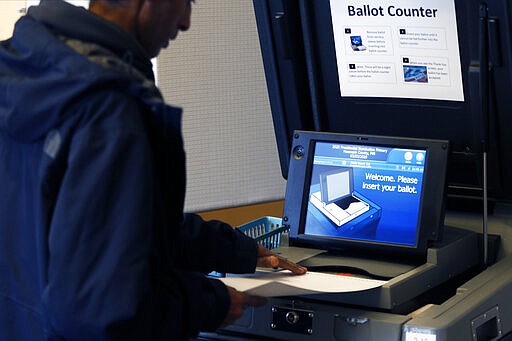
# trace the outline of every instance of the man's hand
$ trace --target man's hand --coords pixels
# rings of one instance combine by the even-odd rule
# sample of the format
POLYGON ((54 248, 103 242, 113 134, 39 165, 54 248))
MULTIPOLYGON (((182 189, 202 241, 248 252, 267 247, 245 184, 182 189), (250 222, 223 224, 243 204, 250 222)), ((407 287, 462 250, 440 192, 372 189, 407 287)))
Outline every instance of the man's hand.
POLYGON ((231 301, 227 316, 220 327, 224 327, 233 323, 242 316, 244 309, 249 306, 255 306, 255 307, 264 305, 267 301, 264 297, 254 296, 238 291, 231 287, 227 286, 227 288, 231 301))
POLYGON ((258 267, 273 268, 281 268, 289 270, 293 273, 299 275, 303 274, 307 272, 307 268, 303 267, 292 262, 280 256, 269 250, 261 245, 258 245, 258 254, 257 265, 258 267))
MULTIPOLYGON (((249 306, 260 306, 266 304, 267 300, 265 298, 257 296, 253 296, 243 292, 238 291, 231 287, 227 286, 227 288, 231 301, 229 310, 227 315, 221 326, 224 327, 233 323, 242 316, 244 309, 249 306)), ((298 275, 306 273, 307 269, 292 262, 287 260, 271 251, 261 245, 258 245, 258 252, 257 267, 275 268, 281 268, 289 270, 298 275)))

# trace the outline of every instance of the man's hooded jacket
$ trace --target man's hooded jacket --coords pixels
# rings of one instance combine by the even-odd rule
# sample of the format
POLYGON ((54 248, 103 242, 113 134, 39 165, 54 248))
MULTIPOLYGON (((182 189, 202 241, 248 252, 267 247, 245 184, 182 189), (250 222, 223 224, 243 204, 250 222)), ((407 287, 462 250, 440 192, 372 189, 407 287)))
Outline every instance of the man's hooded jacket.
POLYGON ((0 340, 79 340, 110 339, 131 340, 184 339, 198 331, 216 329, 226 315, 230 302, 226 287, 218 280, 206 278, 204 274, 214 269, 223 272, 252 272, 256 266, 257 243, 227 225, 217 222, 205 222, 195 215, 183 214, 185 186, 185 163, 181 132, 181 110, 165 105, 154 83, 150 60, 136 41, 120 28, 83 9, 58 0, 44 0, 18 21, 12 38, 0 43, 0 340))

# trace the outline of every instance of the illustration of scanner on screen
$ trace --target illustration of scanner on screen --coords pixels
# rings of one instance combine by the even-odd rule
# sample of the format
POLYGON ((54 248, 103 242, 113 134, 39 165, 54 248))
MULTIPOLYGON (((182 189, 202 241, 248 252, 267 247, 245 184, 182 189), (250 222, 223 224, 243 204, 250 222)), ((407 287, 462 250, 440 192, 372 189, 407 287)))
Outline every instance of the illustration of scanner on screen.
POLYGON ((350 221, 366 212, 370 209, 370 205, 360 199, 354 194, 353 187, 353 172, 352 168, 345 167, 341 167, 332 171, 324 172, 319 175, 320 179, 320 190, 311 194, 310 202, 324 214, 328 218, 338 226, 342 226, 350 221))
POLYGON ((352 50, 357 51, 365 51, 366 49, 367 48, 363 45, 361 36, 350 36, 352 50))

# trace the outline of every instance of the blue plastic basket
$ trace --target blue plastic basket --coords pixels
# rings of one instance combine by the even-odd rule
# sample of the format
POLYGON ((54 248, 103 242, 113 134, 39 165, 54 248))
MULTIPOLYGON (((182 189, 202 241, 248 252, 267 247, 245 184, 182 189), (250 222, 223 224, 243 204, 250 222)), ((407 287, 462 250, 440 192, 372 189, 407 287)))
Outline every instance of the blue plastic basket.
POLYGON ((280 246, 282 241, 282 237, 283 233, 288 232, 289 228, 288 226, 282 226, 282 222, 281 218, 272 217, 266 216, 239 226, 238 229, 248 236, 255 239, 258 243, 264 246, 269 249, 272 249, 280 246))
MULTIPOLYGON (((289 228, 288 226, 282 226, 282 222, 281 218, 272 217, 266 216, 237 227, 240 230, 246 235, 256 240, 260 244, 269 249, 271 249, 279 247, 283 241, 283 233, 288 232, 289 228)), ((208 274, 209 276, 216 277, 225 277, 224 273, 213 271, 208 274)))

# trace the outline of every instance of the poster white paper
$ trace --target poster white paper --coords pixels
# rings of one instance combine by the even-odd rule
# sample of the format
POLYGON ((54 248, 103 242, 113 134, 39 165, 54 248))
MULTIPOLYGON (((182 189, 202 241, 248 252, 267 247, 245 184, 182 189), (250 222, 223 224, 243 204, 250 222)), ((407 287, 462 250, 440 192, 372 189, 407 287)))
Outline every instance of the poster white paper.
POLYGON ((397 0, 393 1, 377 0, 358 1, 354 0, 330 0, 331 11, 341 94, 343 96, 409 98, 464 101, 461 67, 454 0, 397 0))

